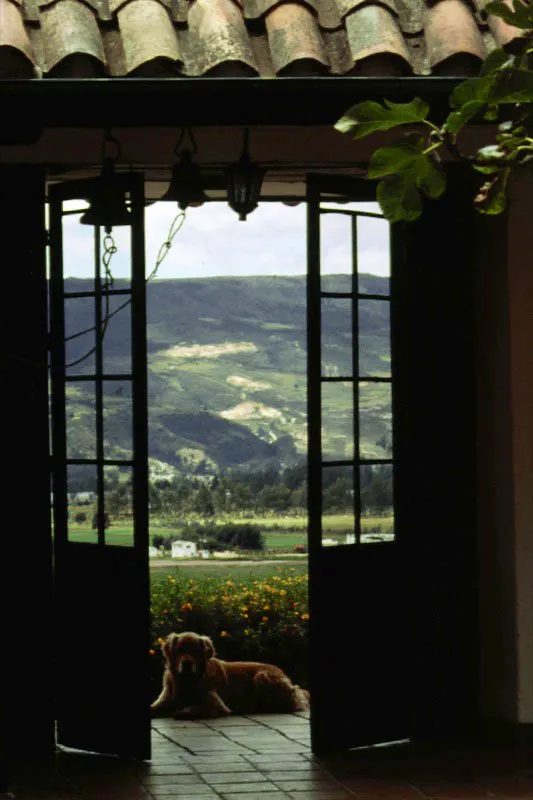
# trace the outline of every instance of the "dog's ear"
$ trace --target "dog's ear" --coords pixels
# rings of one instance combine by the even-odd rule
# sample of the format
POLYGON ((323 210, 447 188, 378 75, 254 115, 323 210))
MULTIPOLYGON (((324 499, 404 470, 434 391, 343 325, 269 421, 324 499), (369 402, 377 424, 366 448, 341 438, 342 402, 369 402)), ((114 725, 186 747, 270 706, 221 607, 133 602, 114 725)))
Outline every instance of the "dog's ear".
POLYGON ((206 659, 210 659, 216 655, 216 652, 212 640, 207 636, 201 636, 200 638, 203 644, 205 652, 206 659))
POLYGON ((175 633, 170 633, 166 638, 162 644, 161 647, 164 657, 168 663, 171 661, 171 655, 176 645, 179 638, 179 635, 175 633))

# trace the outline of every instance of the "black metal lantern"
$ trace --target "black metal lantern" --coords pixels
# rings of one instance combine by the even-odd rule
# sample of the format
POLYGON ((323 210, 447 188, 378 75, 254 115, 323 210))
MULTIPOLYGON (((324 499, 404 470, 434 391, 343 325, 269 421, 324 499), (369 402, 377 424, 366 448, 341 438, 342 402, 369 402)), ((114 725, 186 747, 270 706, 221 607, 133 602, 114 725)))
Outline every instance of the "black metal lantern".
POLYGON ((228 202, 231 208, 238 214, 241 221, 245 221, 248 214, 252 212, 258 205, 263 180, 266 170, 251 162, 248 151, 248 131, 246 128, 244 135, 243 152, 239 161, 228 168, 227 177, 228 202))
POLYGON ((173 166, 170 184, 167 191, 161 200, 177 202, 180 209, 184 210, 189 206, 195 207, 201 205, 209 199, 204 190, 200 167, 192 160, 197 151, 196 143, 190 129, 185 129, 182 133, 174 151, 179 157, 179 162, 173 166), (194 149, 183 149, 178 153, 179 147, 187 131, 194 149))
POLYGON ((132 217, 126 201, 126 192, 123 182, 115 172, 114 163, 120 152, 120 146, 117 140, 109 134, 106 134, 102 149, 103 163, 101 175, 94 181, 93 188, 89 198, 89 207, 79 220, 83 224, 104 227, 106 232, 110 233, 113 227, 131 225, 132 217), (117 148, 114 157, 105 154, 110 144, 117 148))

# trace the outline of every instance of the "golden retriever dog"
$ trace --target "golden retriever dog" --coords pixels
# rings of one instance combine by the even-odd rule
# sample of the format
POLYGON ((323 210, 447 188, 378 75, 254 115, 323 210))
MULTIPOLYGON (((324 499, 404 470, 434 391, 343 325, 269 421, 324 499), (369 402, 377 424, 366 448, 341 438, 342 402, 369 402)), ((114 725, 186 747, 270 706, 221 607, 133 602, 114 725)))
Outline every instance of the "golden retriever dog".
POLYGON ((165 665, 162 691, 151 707, 152 716, 172 714, 177 717, 206 718, 238 714, 267 713, 289 713, 309 709, 309 693, 293 683, 281 669, 273 665, 254 662, 228 662, 218 659, 211 638, 191 632, 178 634, 171 633, 162 644, 165 665))

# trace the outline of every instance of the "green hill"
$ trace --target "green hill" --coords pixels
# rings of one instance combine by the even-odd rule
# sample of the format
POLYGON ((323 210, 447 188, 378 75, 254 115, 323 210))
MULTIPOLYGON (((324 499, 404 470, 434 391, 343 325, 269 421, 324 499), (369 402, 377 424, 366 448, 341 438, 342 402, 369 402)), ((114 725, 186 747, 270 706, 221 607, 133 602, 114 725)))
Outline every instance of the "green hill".
MULTIPOLYGON (((306 453, 306 344, 305 277, 258 277, 193 279, 156 281, 147 285, 150 456, 175 470, 199 472, 246 467, 252 469, 293 463, 306 453)), ((350 304, 344 300, 327 300, 322 318, 324 337, 322 360, 327 375, 351 375, 353 361, 350 304)), ((389 365, 387 303, 364 300, 359 309, 361 331, 359 361, 360 375, 386 375, 389 365)), ((365 454, 384 456, 390 448, 390 399, 385 385, 367 384, 361 388, 361 429, 365 454)), ((351 421, 352 388, 349 383, 328 383, 323 396, 326 451, 333 457, 352 453, 351 421)), ((104 386, 106 456, 128 453, 131 443, 129 385, 110 383, 104 386)), ((87 385, 79 383, 69 387, 67 416, 69 420, 69 455, 87 456, 92 446, 94 399, 87 385)), ((130 310, 128 306, 112 316, 104 338, 104 371, 128 371, 130 310)), ((66 302, 67 336, 90 328, 93 322, 91 301, 72 298, 66 302)), ((69 339, 67 357, 68 363, 82 359, 95 341, 92 333, 69 339)), ((365 292, 383 293, 384 279, 364 275, 365 292)), ((70 374, 90 372, 94 365, 92 354, 70 370, 70 374)), ((67 290, 71 292, 87 289, 87 281, 68 279, 67 290)), ((123 297, 112 298, 109 311, 113 312, 123 301, 123 297)))

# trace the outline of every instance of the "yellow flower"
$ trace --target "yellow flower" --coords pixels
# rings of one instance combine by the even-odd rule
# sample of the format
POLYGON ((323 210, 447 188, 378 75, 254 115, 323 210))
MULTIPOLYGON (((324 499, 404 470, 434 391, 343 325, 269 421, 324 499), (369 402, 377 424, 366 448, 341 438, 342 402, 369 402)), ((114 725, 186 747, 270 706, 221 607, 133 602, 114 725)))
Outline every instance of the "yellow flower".
POLYGON ((149 653, 151 654, 149 655, 155 655, 156 653, 157 652, 153 649, 150 649, 149 653))
POLYGON ((305 613, 301 615, 301 619, 304 620, 309 620, 310 616, 309 613, 305 613))
POLYGON ((191 603, 187 602, 181 606, 181 610, 186 611, 188 611, 192 610, 193 607, 191 603))
POLYGON ((270 605, 267 604, 263 606, 263 610, 266 611, 270 610, 270 605))
POLYGON ((220 635, 221 635, 222 638, 229 637, 229 633, 227 631, 223 630, 220 635))

